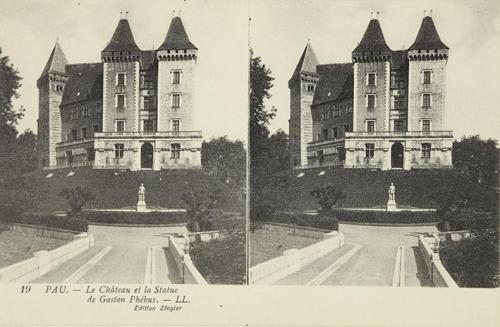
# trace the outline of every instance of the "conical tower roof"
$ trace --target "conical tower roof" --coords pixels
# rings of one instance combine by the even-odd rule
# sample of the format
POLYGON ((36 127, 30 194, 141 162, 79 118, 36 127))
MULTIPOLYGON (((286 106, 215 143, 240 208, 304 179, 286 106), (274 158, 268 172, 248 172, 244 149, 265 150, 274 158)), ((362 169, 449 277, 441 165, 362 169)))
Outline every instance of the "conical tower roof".
POLYGON ((292 76, 292 78, 300 74, 301 73, 306 73, 315 74, 317 73, 316 68, 316 66, 320 64, 319 63, 316 56, 310 43, 307 43, 307 44, 301 56, 292 76))
POLYGON ((140 51, 139 47, 136 44, 129 24, 127 19, 121 18, 119 22, 117 27, 110 41, 103 51, 103 52, 120 51, 140 51))
POLYGON ((63 52, 61 47, 57 41, 40 76, 44 76, 50 73, 54 73, 59 74, 66 75, 66 70, 65 66, 67 65, 67 60, 63 52))
POLYGON ((440 39, 432 18, 429 16, 423 17, 423 19, 415 41, 408 50, 440 49, 449 49, 440 39))
POLYGON ((173 17, 168 30, 166 37, 164 41, 158 50, 180 50, 197 49, 197 47, 190 41, 180 17, 173 17))
POLYGON ((353 50, 353 54, 360 54, 363 52, 374 52, 376 55, 379 52, 391 52, 391 50, 387 44, 384 37, 379 21, 376 19, 371 19, 365 32, 360 42, 357 47, 353 50))

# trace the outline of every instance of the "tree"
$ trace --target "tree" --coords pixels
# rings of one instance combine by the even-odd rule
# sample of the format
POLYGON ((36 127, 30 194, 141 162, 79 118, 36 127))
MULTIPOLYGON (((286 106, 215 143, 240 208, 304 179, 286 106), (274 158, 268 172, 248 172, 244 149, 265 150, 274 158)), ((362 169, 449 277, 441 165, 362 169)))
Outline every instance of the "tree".
POLYGON ((220 190, 216 189, 211 192, 210 193, 204 190, 191 190, 181 195, 181 199, 186 203, 188 207, 187 214, 190 221, 187 226, 188 230, 195 233, 203 231, 210 230, 210 226, 208 219, 210 212, 216 205, 220 198, 220 190))
POLYGON ((71 210, 71 214, 75 214, 79 213, 86 204, 94 199, 94 196, 87 189, 80 186, 77 186, 70 189, 66 189, 60 192, 61 196, 65 197, 71 210))
POLYGON ((202 147, 202 155, 201 160, 203 169, 207 171, 209 175, 213 175, 219 180, 235 190, 241 191, 245 191, 246 163, 246 151, 242 142, 238 140, 234 141, 229 140, 226 135, 225 137, 213 138, 208 142, 203 142, 202 147))
POLYGON ((13 109, 12 99, 19 97, 17 91, 21 85, 21 78, 17 69, 15 69, 8 56, 3 56, 0 47, 0 168, 5 169, 9 162, 11 162, 9 155, 15 148, 14 144, 17 134, 16 126, 18 122, 23 116, 24 108, 17 112, 13 109))
POLYGON ((326 213, 331 212, 339 200, 346 198, 342 191, 338 189, 331 185, 328 185, 323 187, 318 187, 311 191, 310 195, 316 198, 321 208, 321 213, 326 213))
POLYGON ((463 138, 459 142, 455 141, 453 144, 452 158, 453 156, 453 166, 477 184, 498 189, 498 167, 499 151, 497 147, 497 141, 493 139, 482 140, 478 135, 463 138))
POLYGON ((267 169, 270 173, 274 173, 284 171, 290 168, 290 162, 289 139, 287 133, 280 129, 277 131, 268 138, 266 146, 267 161, 267 169))
POLYGON ((13 168, 17 173, 22 174, 35 170, 38 166, 37 139, 36 135, 30 130, 28 128, 24 133, 18 136, 15 142, 15 148, 12 154, 12 158, 13 168))

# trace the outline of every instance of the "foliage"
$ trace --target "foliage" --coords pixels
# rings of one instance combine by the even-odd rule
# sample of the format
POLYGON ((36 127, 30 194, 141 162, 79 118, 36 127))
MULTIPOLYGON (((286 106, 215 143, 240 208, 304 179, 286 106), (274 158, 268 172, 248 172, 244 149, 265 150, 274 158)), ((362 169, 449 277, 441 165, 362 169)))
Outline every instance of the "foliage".
POLYGON ((87 232, 88 228, 88 223, 85 219, 69 217, 65 217, 57 216, 50 214, 33 214, 25 213, 18 216, 13 216, 5 217, 5 222, 10 223, 15 223, 31 225, 60 229, 74 231, 83 232, 87 232))
POLYGON ((75 186, 75 187, 61 191, 60 194, 62 196, 66 199, 69 206, 72 214, 80 212, 85 205, 90 201, 94 199, 93 194, 87 189, 80 186, 75 186))
POLYGON ((333 215, 327 214, 313 215, 301 214, 283 213, 281 212, 266 216, 256 216, 256 219, 253 221, 279 223, 304 227, 315 228, 333 231, 337 231, 339 222, 337 218, 333 215))
POLYGON ((126 212, 122 211, 83 211, 74 216, 80 219, 95 223, 112 224, 142 224, 146 225, 153 224, 173 224, 184 223, 188 220, 185 212, 140 212, 130 211, 126 212))
POLYGON ((470 209, 457 209, 457 210, 445 212, 444 215, 440 216, 441 219, 437 226, 438 230, 442 232, 466 230, 475 230, 493 229, 498 228, 499 224, 498 215, 493 213, 480 213, 470 209))
POLYGON ((474 136, 464 137, 459 141, 455 141, 453 144, 453 150, 452 154, 453 158, 453 166, 476 183, 490 187, 497 188, 499 183, 498 176, 499 152, 497 146, 497 141, 493 139, 482 140, 478 134, 474 136))
POLYGON ((190 232, 198 232, 210 230, 210 224, 207 222, 211 211, 216 205, 220 197, 220 190, 216 189, 210 192, 203 190, 193 190, 193 189, 188 192, 183 193, 182 196, 183 201, 187 204, 188 208, 187 213, 189 220, 187 227, 190 232))
POLYGON ((203 169, 207 171, 209 175, 213 175, 219 180, 235 190, 241 191, 245 191, 246 165, 246 151, 243 142, 239 141, 231 141, 226 136, 223 137, 213 138, 208 142, 203 142, 202 147, 202 155, 201 160, 203 169))
POLYGON ((397 211, 399 212, 381 211, 355 210, 344 210, 338 209, 331 212, 341 221, 350 222, 384 224, 410 224, 433 223, 437 222, 438 220, 435 212, 417 211, 397 211))
POLYGON ((245 244, 246 240, 244 228, 241 230, 237 229, 222 234, 220 238, 206 242, 198 241, 193 242, 190 247, 190 255, 194 264, 199 271, 210 284, 246 284, 246 257, 245 244))
POLYGON ((0 48, 0 141, 3 145, 13 140, 17 134, 15 126, 17 125, 19 119, 23 118, 23 112, 15 112, 13 109, 12 100, 19 96, 17 92, 21 85, 21 78, 17 70, 10 61, 9 56, 2 56, 2 52, 0 48))
POLYGON ((321 212, 331 212, 338 202, 338 201, 346 197, 342 192, 342 191, 336 188, 332 185, 328 185, 323 187, 318 187, 314 189, 310 192, 310 195, 316 198, 321 208, 321 212))
POLYGON ((439 253, 441 261, 456 282, 461 287, 467 287, 490 288, 499 287, 499 247, 498 230, 494 232, 489 232, 485 231, 481 232, 473 233, 470 238, 457 241, 447 240, 440 243, 440 249, 439 253))

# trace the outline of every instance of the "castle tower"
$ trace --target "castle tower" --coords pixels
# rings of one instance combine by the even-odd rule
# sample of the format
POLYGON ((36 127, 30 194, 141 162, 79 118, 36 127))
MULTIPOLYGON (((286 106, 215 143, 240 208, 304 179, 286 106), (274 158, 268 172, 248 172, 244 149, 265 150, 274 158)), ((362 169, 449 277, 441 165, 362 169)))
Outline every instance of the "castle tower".
POLYGON ((371 19, 363 37, 357 47, 352 52, 354 79, 353 118, 353 132, 358 132, 370 130, 377 131, 389 131, 389 112, 390 70, 391 72, 390 62, 392 55, 392 51, 386 43, 379 21, 376 19, 371 19))
POLYGON ((121 18, 117 27, 109 43, 101 53, 101 57, 103 62, 103 120, 102 132, 133 132, 139 130, 139 78, 141 50, 136 44, 129 24, 127 19, 121 18))
POLYGON ((173 17, 170 24, 165 40, 157 50, 158 68, 158 100, 157 127, 159 132, 164 132, 166 131, 176 133, 180 131, 192 131, 192 122, 195 75, 195 70, 198 54, 198 48, 190 41, 180 17, 173 17))
POLYGON ((408 131, 440 131, 444 130, 446 66, 449 48, 442 42, 438 34, 431 16, 426 16, 423 19, 415 41, 408 50, 409 68, 408 127, 408 131))
POLYGON ((38 139, 37 148, 40 168, 44 168, 56 165, 56 144, 61 141, 61 125, 60 106, 62 99, 63 92, 67 79, 66 68, 67 61, 60 45, 57 41, 37 82, 37 86, 39 93, 39 112, 37 124, 37 131, 38 139))
POLYGON ((308 42, 301 56, 292 76, 288 82, 288 86, 290 90, 290 113, 289 126, 290 148, 290 158, 292 167, 307 166, 307 143, 312 142, 313 138, 312 132, 313 126, 311 111, 311 105, 313 101, 314 93, 319 77, 315 68, 319 64, 316 56, 311 46, 308 42))

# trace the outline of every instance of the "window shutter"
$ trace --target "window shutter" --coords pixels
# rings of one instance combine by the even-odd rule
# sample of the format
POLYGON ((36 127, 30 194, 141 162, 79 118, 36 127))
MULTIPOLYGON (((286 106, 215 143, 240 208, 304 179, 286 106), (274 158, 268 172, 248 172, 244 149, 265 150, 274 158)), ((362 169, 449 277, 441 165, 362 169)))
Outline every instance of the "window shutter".
POLYGON ((181 84, 182 83, 182 79, 183 75, 182 71, 179 71, 179 83, 181 84))
POLYGON ((433 93, 429 94, 430 104, 429 102, 431 108, 433 105, 433 94, 431 94, 433 93))
POLYGON ((174 72, 172 71, 170 71, 170 83, 173 84, 174 72))
POLYGON ((118 73, 115 73, 115 86, 119 85, 118 84, 118 73))
POLYGON ((127 83, 127 76, 128 75, 124 74, 124 84, 126 87, 127 83))
POLYGON ((118 106, 118 96, 119 95, 115 94, 115 108, 119 107, 118 106))
POLYGON ((422 108, 424 104, 423 101, 424 96, 422 92, 420 95, 420 105, 422 108))
POLYGON ((368 108, 368 94, 366 94, 365 97, 365 107, 368 108))
POLYGON ((375 78, 374 76, 375 86, 377 86, 378 78, 377 73, 374 73, 375 78))
POLYGON ((376 94, 374 96, 374 107, 377 107, 378 98, 376 94))
POLYGON ((128 107, 127 106, 127 96, 125 95, 123 96, 124 100, 124 108, 128 107))
POLYGON ((431 71, 430 74, 430 83, 433 83, 433 71, 431 71))
POLYGON ((365 85, 368 86, 369 78, 368 77, 368 73, 365 73, 365 85))
POLYGON ((182 107, 182 95, 183 94, 179 93, 179 107, 182 107))

